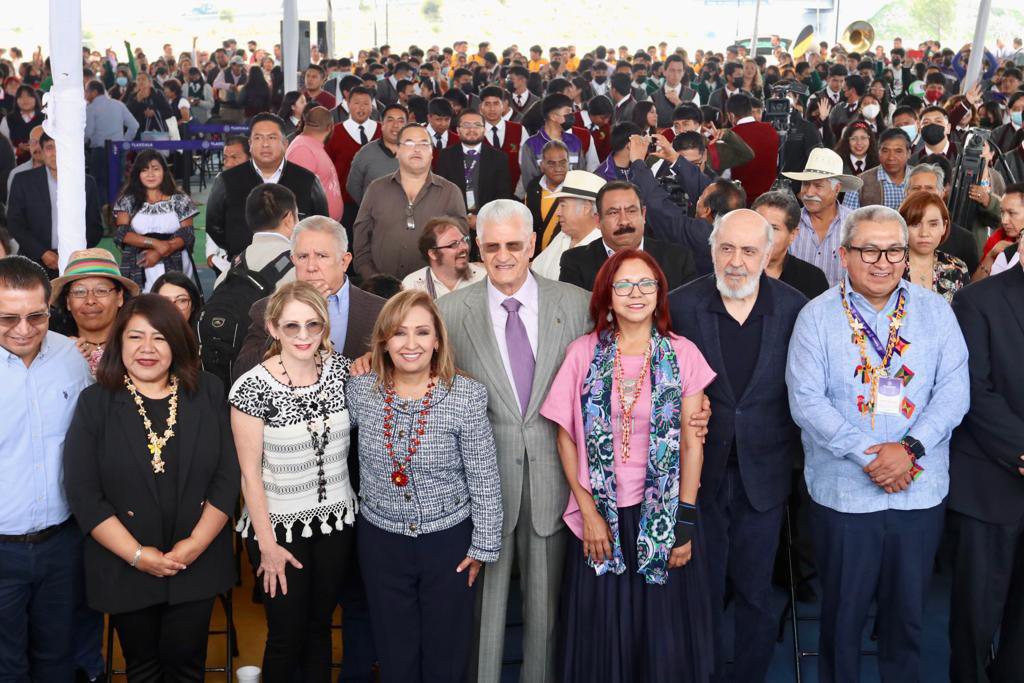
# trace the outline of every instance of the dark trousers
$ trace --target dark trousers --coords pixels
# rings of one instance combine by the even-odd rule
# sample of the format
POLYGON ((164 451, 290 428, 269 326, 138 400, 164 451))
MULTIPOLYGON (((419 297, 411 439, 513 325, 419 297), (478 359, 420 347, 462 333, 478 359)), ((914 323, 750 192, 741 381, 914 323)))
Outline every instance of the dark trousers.
POLYGON ((375 678, 373 670, 377 659, 373 639, 368 602, 358 562, 353 562, 341 583, 339 597, 342 613, 343 658, 337 679, 338 683, 371 683, 375 678))
POLYGON ((110 203, 108 183, 109 173, 108 158, 105 146, 98 147, 90 147, 87 154, 88 172, 96 181, 100 196, 99 201, 100 206, 110 203))
POLYGON ((784 509, 782 504, 762 512, 755 509, 746 495, 738 467, 730 464, 717 494, 709 496, 700 495, 700 517, 708 564, 709 590, 717 644, 714 680, 753 683, 764 680, 774 650, 777 621, 771 606, 772 588, 771 579, 784 509), (726 670, 728 655, 721 646, 726 628, 724 616, 726 579, 733 589, 735 609, 735 652, 730 675, 726 670))
POLYGON ((951 657, 950 676, 953 683, 1018 683, 1024 680, 1024 536, 1024 519, 1010 525, 991 524, 951 511, 948 517, 955 535, 955 552, 950 625, 951 657), (995 659, 987 670, 991 643, 999 630, 999 646, 995 659))
MULTIPOLYGON (((301 668, 303 681, 307 683, 328 683, 331 678, 331 621, 336 604, 337 586, 344 576, 352 550, 352 528, 348 527, 344 530, 323 534, 316 530, 311 538, 298 537, 291 542, 278 542, 296 558, 303 568, 286 567, 287 594, 283 594, 278 586, 275 598, 263 591, 263 603, 266 614, 268 631, 262 666, 262 680, 266 683, 280 683, 294 680, 294 673, 301 668)), ((254 567, 258 568, 260 560, 259 544, 247 538, 247 550, 254 567)), ((262 593, 262 579, 256 579, 262 593)))
POLYGON ((75 607, 85 600, 82 591, 82 535, 76 525, 69 524, 53 536, 38 544, 0 542, 0 681, 9 682, 38 681, 42 683, 60 683, 73 680, 75 668, 73 645, 75 607))
POLYGON ((369 602, 375 643, 380 661, 382 683, 457 683, 464 680, 472 641, 475 588, 467 586, 467 572, 457 573, 456 568, 465 557, 471 541, 472 524, 469 519, 449 529, 416 537, 390 533, 376 528, 361 515, 357 518, 359 558, 369 602))
POLYGON ((878 664, 882 683, 913 683, 920 680, 921 642, 922 621, 928 586, 943 526, 945 504, 922 510, 888 510, 863 514, 842 513, 812 502, 811 509, 816 558, 822 587, 819 681, 853 683, 859 682, 861 638, 872 600, 877 600, 878 664))
POLYGON ((117 633, 126 662, 127 679, 131 683, 203 682, 210 618, 214 601, 213 597, 206 599, 172 605, 165 603, 133 611, 109 616, 117 633))

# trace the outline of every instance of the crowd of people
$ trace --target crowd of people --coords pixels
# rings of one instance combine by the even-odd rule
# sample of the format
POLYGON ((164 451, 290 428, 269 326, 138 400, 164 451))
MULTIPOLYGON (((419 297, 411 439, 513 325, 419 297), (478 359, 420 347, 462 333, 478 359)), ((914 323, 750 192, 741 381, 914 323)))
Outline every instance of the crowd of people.
POLYGON ((964 88, 970 44, 955 52, 934 41, 861 53, 823 43, 794 58, 774 36, 770 54, 679 48, 504 48, 374 48, 345 59, 310 57, 295 91, 285 91, 279 49, 236 44, 149 57, 126 43, 127 57, 83 49, 87 176, 84 242, 59 271, 56 142, 45 132, 41 96, 51 83, 42 54, 0 53, 0 200, 6 203, 0 235, 0 473, 0 680, 90 681, 100 677, 103 613, 118 636, 130 681, 202 681, 212 607, 238 580, 232 532, 239 533, 268 625, 261 673, 268 682, 332 680, 331 617, 342 605, 342 680, 498 682, 502 678, 510 587, 518 580, 523 610, 521 681, 765 681, 779 621, 772 600, 784 520, 791 518, 799 595, 820 601, 819 680, 859 681, 862 635, 873 603, 882 681, 922 681, 924 608, 944 537, 952 570, 949 632, 951 681, 1024 680, 1024 521, 1024 379, 1013 371, 1024 339, 1024 279, 1018 247, 1024 223, 1024 46, 986 50, 978 82, 964 88), (192 120, 245 124, 249 134, 224 137, 222 163, 205 203, 206 263, 194 261, 198 208, 177 158, 150 149, 137 152, 123 178, 107 178, 107 142, 160 140, 192 120), (966 188, 956 183, 968 161, 981 169, 966 188), (202 288, 203 269, 218 271, 213 291, 202 288))

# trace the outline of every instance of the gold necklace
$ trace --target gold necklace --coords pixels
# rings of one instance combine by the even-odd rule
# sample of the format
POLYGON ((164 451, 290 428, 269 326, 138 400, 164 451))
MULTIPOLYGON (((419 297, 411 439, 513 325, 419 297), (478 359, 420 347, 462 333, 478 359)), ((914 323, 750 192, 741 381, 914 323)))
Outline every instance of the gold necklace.
POLYGON ((165 469, 165 463, 161 456, 162 450, 166 444, 174 435, 173 427, 176 423, 178 396, 178 378, 172 375, 170 382, 171 392, 170 396, 169 411, 166 427, 162 435, 158 436, 152 429, 152 424, 146 412, 143 400, 129 376, 125 375, 125 384, 137 407, 147 433, 148 449, 151 454, 151 465, 155 474, 164 473, 165 469))

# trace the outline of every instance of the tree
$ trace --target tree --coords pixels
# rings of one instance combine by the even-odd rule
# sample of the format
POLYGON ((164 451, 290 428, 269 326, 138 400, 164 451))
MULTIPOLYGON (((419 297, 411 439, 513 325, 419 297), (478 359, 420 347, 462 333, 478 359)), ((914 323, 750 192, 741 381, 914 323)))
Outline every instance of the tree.
POLYGON ((422 13, 425 18, 432 23, 436 23, 440 21, 441 0, 425 0, 422 7, 422 13))
POLYGON ((942 42, 946 35, 952 35, 952 33, 943 33, 952 31, 956 13, 956 0, 912 0, 909 9, 910 17, 924 39, 934 39, 942 42))

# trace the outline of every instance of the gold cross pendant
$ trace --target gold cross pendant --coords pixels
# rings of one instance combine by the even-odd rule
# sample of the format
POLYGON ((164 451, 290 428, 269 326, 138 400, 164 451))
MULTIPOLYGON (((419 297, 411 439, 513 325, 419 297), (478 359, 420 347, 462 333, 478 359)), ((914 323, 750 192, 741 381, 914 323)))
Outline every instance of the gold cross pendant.
POLYGON ((154 473, 164 473, 165 469, 165 463, 161 458, 162 447, 156 444, 151 444, 147 447, 152 455, 151 463, 154 473))

